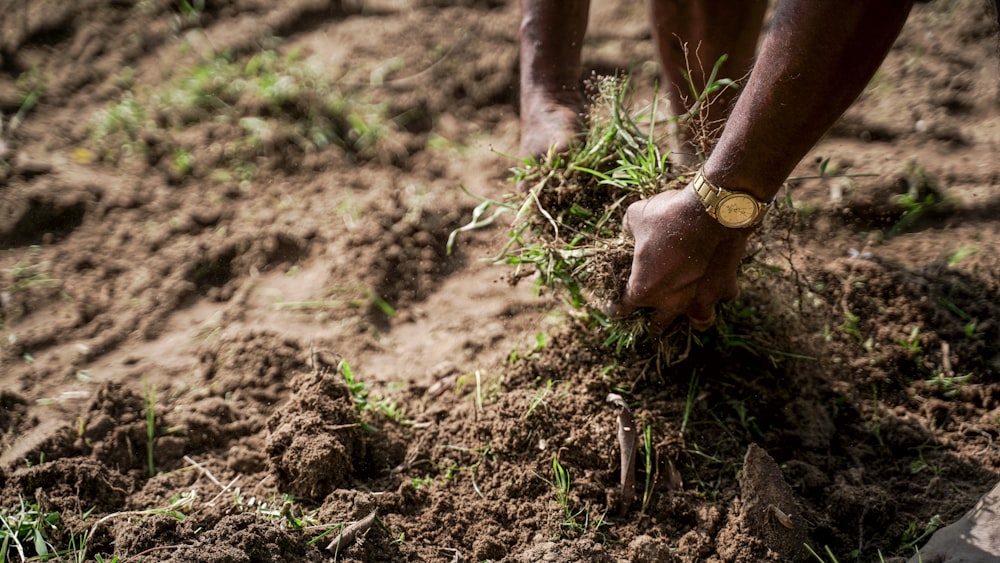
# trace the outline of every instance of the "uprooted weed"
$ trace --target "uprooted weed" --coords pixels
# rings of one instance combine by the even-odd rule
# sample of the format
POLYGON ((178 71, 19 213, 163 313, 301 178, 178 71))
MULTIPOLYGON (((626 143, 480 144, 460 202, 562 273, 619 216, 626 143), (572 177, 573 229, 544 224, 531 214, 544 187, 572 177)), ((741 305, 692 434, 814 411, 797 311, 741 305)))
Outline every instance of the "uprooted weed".
MULTIPOLYGON (((604 344, 617 353, 638 352, 641 357, 652 356, 659 367, 682 361, 693 342, 698 342, 686 324, 679 324, 664 338, 653 337, 648 330, 648 311, 641 310, 622 320, 606 315, 607 305, 621 300, 630 273, 634 241, 621 225, 629 204, 650 197, 663 190, 684 188, 690 178, 672 167, 669 153, 660 149, 666 138, 667 129, 654 101, 634 111, 628 80, 620 77, 599 77, 589 85, 590 110, 589 128, 581 142, 564 153, 551 152, 542 158, 526 158, 513 171, 512 180, 525 189, 501 201, 485 200, 475 209, 471 223, 453 233, 449 249, 456 233, 487 225, 505 213, 514 213, 505 246, 493 260, 512 266, 511 284, 531 277, 539 290, 548 289, 563 297, 588 327, 602 331, 604 344)), ((671 119, 693 129, 706 126, 697 119, 724 88, 735 87, 735 82, 716 78, 717 64, 708 86, 694 99, 691 112, 671 119)), ((756 263, 756 249, 776 235, 765 227, 758 232, 747 262, 756 263)), ((719 326, 726 326, 728 319, 730 308, 722 308, 719 326)), ((787 223, 787 209, 778 209, 773 215, 781 216, 780 223, 787 223)))
MULTIPOLYGON (((600 77, 589 84, 590 112, 588 130, 582 141, 565 153, 550 152, 542 158, 526 158, 513 170, 512 180, 526 189, 501 201, 485 200, 475 209, 473 221, 458 231, 484 226, 506 212, 514 213, 505 246, 494 261, 512 266, 511 284, 532 277, 538 289, 549 289, 561 296, 591 327, 605 332, 604 344, 618 352, 650 347, 658 355, 678 356, 687 348, 687 330, 677 330, 678 338, 652 339, 647 331, 647 314, 641 311, 625 319, 612 319, 605 314, 606 306, 621 299, 630 273, 634 242, 621 225, 629 204, 667 189, 680 189, 686 184, 686 178, 672 170, 669 153, 661 149, 667 129, 658 117, 656 100, 634 112, 628 80, 620 77, 600 77)), ((702 97, 709 99, 717 90, 707 88, 702 97)))
POLYGON ((632 241, 623 233, 622 220, 629 203, 655 194, 671 177, 669 154, 659 149, 655 102, 634 115, 629 113, 628 84, 624 79, 605 77, 590 85, 593 103, 590 128, 584 142, 564 154, 550 153, 544 160, 529 158, 513 171, 515 181, 528 188, 518 208, 507 245, 499 258, 514 267, 513 281, 536 273, 539 285, 565 291, 574 308, 591 308, 620 297, 630 268, 632 241))
POLYGON ((355 89, 327 76, 317 62, 294 50, 282 56, 272 49, 264 49, 243 61, 225 51, 178 72, 171 83, 153 88, 135 83, 132 71, 123 71, 121 100, 96 113, 89 125, 90 146, 97 152, 81 151, 78 158, 117 162, 126 157, 143 156, 150 165, 162 162, 175 176, 206 175, 220 181, 252 179, 258 159, 287 149, 293 163, 303 154, 335 147, 351 160, 367 161, 377 156, 388 125, 380 107, 366 101, 355 89), (195 158, 197 128, 201 128, 218 150, 203 152, 195 158))
POLYGON ((474 210, 472 222, 454 232, 449 244, 449 252, 457 233, 488 225, 505 213, 514 212, 506 244, 493 261, 514 266, 509 281, 513 284, 533 276, 537 290, 548 289, 557 293, 592 326, 609 330, 607 344, 619 350, 635 348, 646 337, 645 316, 637 315, 622 321, 609 319, 602 311, 602 307, 621 298, 630 269, 633 242, 621 226, 628 204, 653 195, 673 178, 668 154, 659 148, 660 133, 657 127, 655 102, 636 113, 630 113, 628 80, 614 77, 600 77, 588 86, 592 101, 589 129, 582 142, 563 154, 552 151, 543 158, 526 158, 513 171, 512 180, 526 189, 501 201, 485 200, 474 210))

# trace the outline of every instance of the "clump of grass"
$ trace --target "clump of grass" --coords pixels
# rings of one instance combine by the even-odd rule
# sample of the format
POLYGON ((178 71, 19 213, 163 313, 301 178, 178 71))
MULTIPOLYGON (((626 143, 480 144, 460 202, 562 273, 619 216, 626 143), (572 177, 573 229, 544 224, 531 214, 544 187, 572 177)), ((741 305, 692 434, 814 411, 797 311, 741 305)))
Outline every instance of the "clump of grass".
POLYGON ((57 556, 55 549, 48 539, 49 533, 57 528, 61 521, 60 513, 42 511, 36 503, 27 503, 22 497, 17 507, 10 509, 0 507, 0 562, 7 561, 11 550, 16 552, 21 561, 26 561, 30 558, 42 560, 57 556))
POLYGON ((395 401, 377 394, 371 391, 368 384, 360 381, 356 378, 352 369, 346 361, 342 360, 338 366, 338 371, 349 391, 352 397, 356 411, 359 417, 359 423, 366 431, 376 431, 374 427, 361 418, 369 413, 377 413, 394 422, 405 425, 410 423, 395 401))
POLYGON ((573 307, 582 308, 620 297, 631 260, 631 241, 622 234, 622 220, 628 204, 657 193, 670 174, 669 155, 659 149, 655 117, 655 103, 634 115, 629 112, 628 80, 604 76, 590 86, 594 101, 590 129, 583 144, 572 148, 567 155, 550 154, 543 160, 528 158, 514 172, 514 180, 528 188, 519 204, 508 244, 500 258, 515 268, 514 278, 535 274, 539 284, 564 291, 573 307))
MULTIPOLYGON (((657 110, 656 94, 649 105, 634 104, 627 77, 598 77, 589 86, 589 128, 581 142, 562 153, 551 151, 543 157, 527 158, 512 170, 512 180, 526 190, 499 201, 486 199, 474 210, 471 222, 455 231, 449 242, 449 250, 459 233, 492 224, 501 215, 512 214, 507 242, 493 260, 512 266, 511 283, 532 277, 538 291, 548 290, 564 298, 586 325, 603 332, 603 344, 618 354, 636 351, 655 355, 657 370, 685 359, 693 343, 689 328, 681 323, 663 338, 649 334, 648 311, 640 310, 623 319, 608 317, 607 306, 621 300, 630 274, 635 241, 623 228, 623 219, 630 204, 668 189, 682 189, 690 179, 672 168, 669 153, 659 148, 666 141, 667 129, 657 110)), ((699 92, 693 88, 689 112, 669 119, 692 129, 705 151, 715 124, 707 122, 707 109, 725 89, 737 87, 734 81, 717 76, 723 58, 714 66, 707 86, 699 92)))
POLYGON ((561 464, 557 455, 552 459, 553 481, 549 482, 556 496, 556 501, 563 513, 563 520, 561 524, 563 536, 569 537, 591 533, 599 540, 603 541, 607 539, 602 530, 607 524, 605 519, 606 511, 595 517, 591 516, 591 508, 589 504, 581 508, 575 508, 572 499, 572 478, 568 469, 561 464))
POLYGON ((119 101, 96 114, 90 124, 90 141, 101 159, 114 163, 137 154, 155 160, 156 151, 167 151, 175 172, 183 177, 201 171, 194 156, 181 140, 184 131, 201 124, 228 127, 232 139, 225 139, 221 157, 205 166, 210 168, 221 165, 223 171, 212 176, 250 176, 254 169, 250 163, 259 155, 277 151, 303 153, 338 146, 349 158, 365 160, 375 156, 386 126, 379 107, 366 102, 295 52, 283 56, 272 50, 264 50, 245 60, 237 60, 225 53, 180 72, 170 84, 154 89, 130 88, 123 93, 119 101))
POLYGON ((456 230, 449 241, 449 250, 457 233, 488 225, 506 212, 514 215, 506 244, 494 260, 512 266, 511 283, 533 276, 538 290, 549 289, 563 296, 569 305, 583 314, 589 324, 607 330, 606 344, 619 352, 634 348, 646 338, 646 320, 641 314, 620 322, 602 314, 603 307, 621 298, 631 265, 633 242, 622 230, 623 214, 632 202, 655 195, 672 177, 668 154, 659 148, 660 136, 657 126, 655 103, 632 113, 628 79, 620 77, 600 77, 588 87, 594 104, 590 112, 590 126, 584 141, 564 154, 551 152, 543 158, 526 158, 513 171, 512 180, 527 188, 526 192, 511 195, 502 201, 484 200, 475 210, 469 224, 456 230))
POLYGON ((4 271, 5 282, 2 290, 12 294, 30 291, 36 289, 57 289, 62 287, 62 281, 53 278, 48 270, 51 264, 38 260, 41 250, 37 245, 29 248, 29 258, 20 260, 10 268, 4 271))
POLYGON ((39 68, 36 66, 18 76, 16 82, 19 98, 19 105, 17 111, 7 119, 0 111, 0 157, 7 153, 5 140, 10 139, 29 113, 34 109, 44 93, 45 87, 45 77, 39 68))
POLYGON ((28 249, 27 255, 9 268, 0 270, 0 328, 6 323, 19 319, 30 311, 32 301, 57 296, 68 299, 63 290, 63 282, 53 277, 51 271, 52 263, 40 259, 41 249, 37 246, 33 246, 28 249))

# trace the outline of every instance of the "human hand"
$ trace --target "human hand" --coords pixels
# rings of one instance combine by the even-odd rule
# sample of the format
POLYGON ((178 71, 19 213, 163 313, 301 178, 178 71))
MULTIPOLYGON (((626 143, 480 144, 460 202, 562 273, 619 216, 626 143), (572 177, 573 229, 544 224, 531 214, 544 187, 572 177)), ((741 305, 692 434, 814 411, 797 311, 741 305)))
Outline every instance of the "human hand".
POLYGON ((657 335, 662 334, 676 318, 685 314, 697 330, 705 330, 714 323, 717 301, 732 299, 737 295, 736 273, 752 229, 731 229, 723 226, 706 213, 704 206, 689 186, 682 190, 663 192, 651 198, 633 203, 626 212, 623 226, 635 236, 632 270, 622 301, 612 306, 612 315, 621 318, 640 308, 651 307, 650 330, 657 335))

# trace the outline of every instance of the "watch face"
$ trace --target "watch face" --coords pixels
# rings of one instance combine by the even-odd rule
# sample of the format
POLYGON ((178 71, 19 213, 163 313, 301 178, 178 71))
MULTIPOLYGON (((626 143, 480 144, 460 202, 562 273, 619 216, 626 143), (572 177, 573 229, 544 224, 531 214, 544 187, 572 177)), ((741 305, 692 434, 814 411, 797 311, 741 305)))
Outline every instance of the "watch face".
POLYGON ((751 225, 755 222, 758 214, 757 202, 750 196, 743 194, 731 194, 719 201, 717 205, 717 217, 719 222, 725 226, 733 228, 743 227, 751 225))

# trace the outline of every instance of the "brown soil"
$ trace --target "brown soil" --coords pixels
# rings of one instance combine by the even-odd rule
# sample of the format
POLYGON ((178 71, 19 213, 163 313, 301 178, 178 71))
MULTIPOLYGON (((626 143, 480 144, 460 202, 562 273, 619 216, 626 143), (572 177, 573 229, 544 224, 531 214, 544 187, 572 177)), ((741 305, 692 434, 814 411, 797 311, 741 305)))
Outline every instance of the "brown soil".
MULTIPOLYGON (((721 325, 693 338, 685 360, 660 366, 646 353, 617 356, 555 298, 502 282, 508 270, 482 260, 498 253, 506 238, 503 225, 463 233, 452 256, 444 251, 449 232, 467 221, 477 201, 464 191, 497 198, 512 190, 508 172, 517 143, 517 2, 293 0, 276 9, 258 0, 219 0, 190 15, 171 0, 109 2, 3 2, 0 24, 0 244, 0 508, 14 509, 22 499, 62 516, 48 540, 60 550, 87 532, 87 555, 149 561, 722 561, 809 560, 804 544, 849 562, 909 556, 933 516, 947 523, 961 515, 1000 475, 1000 204, 998 40, 985 6, 975 0, 921 2, 868 90, 799 168, 796 177, 816 176, 819 162, 850 176, 791 181, 789 207, 775 217, 744 277, 741 297, 723 310, 721 325), (239 126, 188 116, 159 115, 168 137, 146 136, 145 154, 103 159, 87 129, 94 115, 120 100, 125 90, 151 91, 219 52, 242 63, 264 48, 317 60, 354 94, 379 105, 386 118, 382 142, 312 145, 281 130, 251 156, 256 172, 243 182, 212 174, 235 158, 224 149, 239 136, 239 126), (616 409, 604 400, 612 390, 625 396, 641 428, 651 428, 650 468, 640 445, 635 503, 620 510, 616 409), (403 424, 359 403, 342 380, 342 360, 368 389, 368 406, 390 398, 403 414, 403 424), (326 549, 340 524, 358 521, 375 510, 381 523, 336 553, 326 549), (918 217, 904 217, 898 194, 943 199, 918 217), (557 499, 553 458, 572 476, 563 506, 557 499), (153 407, 155 475, 149 476, 147 453, 149 404, 153 407), (41 91, 37 104, 11 124, 29 91, 41 91), (192 154, 194 167, 179 169, 171 154, 192 154)), ((585 56, 586 67, 601 74, 633 69, 638 91, 650 91, 656 74, 644 11, 638 3, 595 5, 585 56)), ((240 109, 268 119, 261 101, 242 99, 240 109)))

